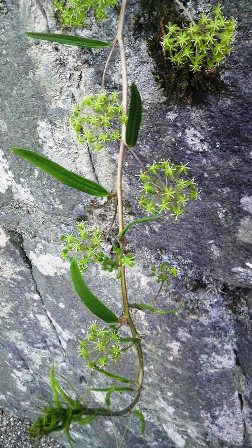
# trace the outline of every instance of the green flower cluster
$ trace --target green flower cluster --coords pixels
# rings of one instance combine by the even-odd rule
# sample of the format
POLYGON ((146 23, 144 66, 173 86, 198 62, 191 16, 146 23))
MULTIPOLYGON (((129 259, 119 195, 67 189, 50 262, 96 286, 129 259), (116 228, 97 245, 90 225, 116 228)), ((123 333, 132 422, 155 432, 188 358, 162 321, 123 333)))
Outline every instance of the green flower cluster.
POLYGON ((228 20, 224 17, 220 3, 212 10, 212 14, 202 14, 196 24, 191 23, 188 27, 184 29, 173 23, 169 23, 167 27, 167 32, 162 39, 162 44, 164 51, 168 52, 170 61, 178 65, 188 65, 193 72, 197 72, 201 70, 208 70, 218 65, 226 56, 230 54, 232 44, 234 40, 235 30, 235 20, 232 18, 228 20))
POLYGON ((111 142, 120 140, 121 134, 120 125, 126 122, 127 118, 124 113, 123 108, 120 102, 118 93, 114 92, 110 93, 104 92, 99 94, 87 97, 78 105, 74 109, 71 116, 70 121, 72 128, 76 131, 77 139, 81 144, 85 142, 89 144, 91 148, 97 151, 104 149, 107 144, 111 142))
POLYGON ((118 4, 118 0, 53 0, 53 7, 58 16, 59 19, 62 24, 69 27, 82 27, 88 14, 91 10, 94 14, 96 19, 100 21, 107 19, 106 9, 116 6, 118 4))
POLYGON ((152 266, 151 271, 151 275, 154 276, 157 283, 161 283, 163 284, 165 283, 170 284, 171 280, 172 277, 176 277, 177 275, 177 271, 175 267, 170 265, 166 262, 162 262, 159 266, 152 266))
POLYGON ((176 165, 169 161, 154 163, 144 172, 140 173, 140 181, 142 184, 142 191, 139 202, 141 208, 151 215, 159 214, 168 211, 176 218, 185 213, 185 206, 188 200, 194 200, 198 198, 199 193, 194 180, 187 178, 188 174, 188 170, 186 166, 182 164, 176 165))
POLYGON ((83 358, 87 361, 87 367, 92 369, 96 366, 101 367, 105 367, 110 361, 115 362, 119 360, 123 352, 123 351, 120 345, 120 338, 115 330, 107 327, 101 327, 94 323, 89 328, 86 336, 79 344, 79 356, 83 358))
POLYGON ((100 229, 96 228, 92 230, 88 230, 84 222, 79 222, 76 227, 77 231, 77 235, 72 234, 66 235, 62 235, 61 239, 64 243, 64 247, 61 253, 62 258, 66 260, 71 260, 72 257, 77 254, 78 265, 81 272, 86 272, 87 269, 90 263, 101 265, 102 270, 110 272, 118 270, 120 266, 124 266, 133 267, 135 264, 135 259, 133 255, 129 253, 127 254, 123 254, 119 246, 112 246, 112 256, 106 255, 102 249, 102 233, 100 229))

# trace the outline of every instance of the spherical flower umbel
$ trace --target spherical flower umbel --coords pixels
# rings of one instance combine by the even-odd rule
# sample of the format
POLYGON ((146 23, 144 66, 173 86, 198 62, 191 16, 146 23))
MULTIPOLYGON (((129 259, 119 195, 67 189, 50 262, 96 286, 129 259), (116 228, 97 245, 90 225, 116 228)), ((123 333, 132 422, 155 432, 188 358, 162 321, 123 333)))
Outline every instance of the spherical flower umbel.
POLYGON ((139 202, 140 207, 150 215, 162 214, 168 211, 176 218, 185 213, 186 209, 186 205, 188 201, 197 199, 199 194, 196 183, 193 179, 188 178, 188 168, 182 164, 176 165, 168 160, 157 163, 154 163, 145 171, 140 174, 140 181, 142 185, 142 191, 139 202))
POLYGON ((121 124, 126 122, 127 118, 125 114, 117 92, 107 93, 109 92, 102 92, 102 93, 84 98, 74 109, 70 118, 71 127, 76 131, 77 139, 80 143, 87 143, 93 150, 98 151, 102 150, 111 142, 120 140, 121 136, 121 132, 120 130, 121 124))
POLYGON ((93 369, 96 365, 101 368, 106 367, 109 362, 115 362, 120 359, 122 353, 122 349, 120 345, 120 338, 118 334, 115 330, 108 327, 100 327, 95 323, 89 327, 86 336, 79 344, 79 356, 86 360, 87 364, 86 364, 89 369, 93 369))

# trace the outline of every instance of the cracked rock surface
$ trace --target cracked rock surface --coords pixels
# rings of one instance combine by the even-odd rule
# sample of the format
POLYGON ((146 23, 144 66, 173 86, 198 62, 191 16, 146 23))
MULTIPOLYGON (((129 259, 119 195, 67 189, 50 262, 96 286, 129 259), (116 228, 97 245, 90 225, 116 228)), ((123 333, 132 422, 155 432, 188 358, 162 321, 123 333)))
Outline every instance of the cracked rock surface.
MULTIPOLYGON (((141 405, 146 418, 146 435, 141 437, 137 422, 133 419, 123 441, 123 447, 145 448, 248 448, 252 446, 252 339, 251 320, 252 298, 252 231, 251 148, 249 138, 251 118, 251 81, 248 75, 251 66, 250 23, 252 8, 248 0, 223 1, 226 14, 235 16, 238 21, 238 32, 234 51, 226 61, 222 74, 228 90, 222 95, 207 94, 201 104, 184 105, 168 104, 153 74, 154 63, 149 55, 145 40, 134 32, 134 18, 140 7, 138 1, 129 0, 126 42, 130 81, 136 80, 143 99, 144 109, 143 125, 138 150, 144 163, 170 158, 175 162, 187 163, 201 190, 201 201, 195 202, 185 217, 175 222, 167 217, 165 222, 133 228, 129 235, 129 244, 136 249, 138 267, 128 272, 129 294, 137 302, 144 302, 156 292, 154 281, 148 273, 153 262, 166 259, 178 268, 179 278, 175 279, 170 291, 164 291, 160 298, 160 306, 173 308, 182 298, 185 304, 181 314, 162 317, 138 313, 136 318, 144 340, 146 376, 141 405)), ((26 0, 0 0, 0 77, 1 81, 0 126, 0 407, 22 418, 34 419, 42 400, 50 399, 48 375, 53 365, 80 390, 88 382, 88 373, 77 355, 77 343, 84 335, 91 316, 81 305, 73 292, 69 279, 69 264, 60 258, 60 235, 73 230, 77 219, 90 220, 98 225, 111 218, 111 210, 99 200, 91 203, 87 196, 59 184, 10 153, 11 146, 30 148, 112 190, 116 173, 117 147, 102 154, 93 154, 84 146, 77 145, 69 125, 69 114, 74 104, 86 95, 99 89, 106 53, 37 42, 26 39, 24 31, 57 31, 50 1, 26 0)), ((98 419, 84 429, 74 428, 77 447, 112 448, 116 446, 114 424, 121 435, 127 424, 123 419, 113 422, 98 419)), ((86 277, 90 288, 120 315, 119 285, 113 275, 91 269, 86 277)), ((135 202, 138 191, 138 165, 127 155, 125 185, 128 219, 134 219, 138 213, 135 202)), ((101 30, 93 23, 82 33, 86 36, 98 36, 107 41, 112 38, 117 18, 113 15, 101 30)), ((114 57, 107 81, 112 89, 120 86, 120 79, 116 69, 117 61, 114 57)), ((136 366, 128 361, 123 367, 125 376, 131 375, 136 366)), ((210 1, 192 1, 191 8, 208 7, 210 1)), ((97 376, 93 378, 93 387, 101 385, 97 376)), ((97 405, 102 398, 96 394, 97 405)))

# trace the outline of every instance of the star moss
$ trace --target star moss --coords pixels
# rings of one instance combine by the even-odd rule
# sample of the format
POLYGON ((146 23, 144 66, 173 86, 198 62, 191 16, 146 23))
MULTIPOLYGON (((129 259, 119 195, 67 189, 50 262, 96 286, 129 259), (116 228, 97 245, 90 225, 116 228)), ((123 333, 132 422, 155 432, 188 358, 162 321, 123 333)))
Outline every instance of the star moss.
POLYGON ((93 13, 96 19, 100 21, 107 19, 107 9, 114 7, 118 4, 118 0, 53 0, 53 6, 56 13, 62 25, 69 27, 82 27, 85 22, 87 16, 89 12, 93 13))
POLYGON ((166 28, 166 33, 163 37, 161 42, 164 50, 168 55, 171 62, 177 65, 187 65, 194 72, 198 72, 202 70, 210 70, 220 64, 224 59, 230 53, 235 34, 235 19, 226 19, 223 14, 221 6, 219 3, 210 14, 202 14, 196 24, 191 23, 187 28, 182 28, 173 23, 169 23, 166 28))

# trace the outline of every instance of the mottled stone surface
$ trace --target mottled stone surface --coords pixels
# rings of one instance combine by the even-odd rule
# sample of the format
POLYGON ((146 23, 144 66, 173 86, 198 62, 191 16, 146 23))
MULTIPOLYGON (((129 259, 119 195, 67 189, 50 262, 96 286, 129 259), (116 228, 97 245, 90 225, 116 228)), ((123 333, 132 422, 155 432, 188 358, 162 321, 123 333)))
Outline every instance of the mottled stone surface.
MULTIPOLYGON (((19 420, 11 415, 7 415, 0 408, 0 446, 3 448, 34 448, 34 446, 29 439, 28 430, 29 423, 22 420, 19 420)), ((50 438, 45 437, 37 443, 37 448, 62 448, 62 446, 55 441, 50 438)))
MULTIPOLYGON (((133 32, 135 12, 139 12, 138 2, 129 0, 128 29, 126 41, 130 81, 136 80, 144 102, 143 126, 138 151, 145 163, 170 158, 174 161, 187 163, 201 190, 201 200, 193 204, 185 217, 175 222, 167 218, 165 222, 133 228, 129 236, 129 243, 136 248, 138 267, 129 272, 129 295, 136 301, 144 302, 155 293, 155 286, 147 271, 156 258, 170 260, 179 269, 179 278, 174 281, 172 290, 161 295, 160 305, 173 307, 183 298, 186 304, 180 315, 160 317, 138 313, 137 320, 144 339, 146 378, 141 404, 147 425, 145 437, 140 436, 137 420, 133 419, 124 440, 123 447, 217 448, 252 447, 251 383, 252 379, 251 333, 252 281, 251 224, 252 220, 251 163, 252 150, 249 139, 251 118, 251 52, 249 29, 252 9, 249 1, 224 1, 225 12, 238 18, 238 31, 234 51, 225 64, 222 75, 227 87, 225 94, 217 96, 209 93, 198 105, 177 105, 168 103, 153 75, 154 63, 149 55, 145 41, 133 32)), ((87 381, 88 375, 76 352, 77 341, 84 335, 91 316, 81 306, 70 285, 67 263, 60 259, 60 235, 72 229, 76 220, 82 217, 98 223, 111 218, 111 208, 102 206, 103 200, 90 204, 87 196, 62 186, 11 154, 11 146, 32 148, 112 190, 116 172, 117 147, 102 155, 90 155, 88 149, 77 144, 71 131, 68 118, 72 106, 87 93, 98 92, 105 58, 104 52, 88 51, 27 40, 24 35, 25 30, 56 31, 50 1, 8 0, 0 2, 0 73, 1 87, 0 118, 0 271, 1 275, 0 318, 0 406, 20 417, 34 418, 40 397, 49 398, 48 373, 53 364, 78 387, 87 381)), ((99 419, 80 432, 74 429, 78 447, 109 448, 116 446, 113 423, 99 419)), ((118 314, 121 310, 118 285, 112 274, 99 273, 95 269, 88 272, 89 286, 118 314)), ((125 185, 129 219, 138 215, 135 198, 138 193, 138 168, 131 156, 127 155, 125 185)), ((111 39, 117 19, 113 15, 101 32, 95 23, 82 34, 111 39)), ((120 82, 115 58, 108 76, 109 85, 116 88, 120 82)), ((135 371, 135 366, 129 362, 123 366, 125 376, 135 371)), ((208 6, 208 1, 192 2, 192 8, 208 6)), ((122 435, 126 422, 120 420, 115 423, 122 435)), ((100 384, 96 376, 93 383, 100 384)))

